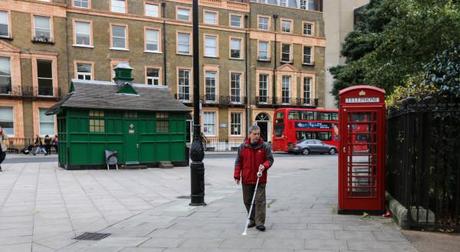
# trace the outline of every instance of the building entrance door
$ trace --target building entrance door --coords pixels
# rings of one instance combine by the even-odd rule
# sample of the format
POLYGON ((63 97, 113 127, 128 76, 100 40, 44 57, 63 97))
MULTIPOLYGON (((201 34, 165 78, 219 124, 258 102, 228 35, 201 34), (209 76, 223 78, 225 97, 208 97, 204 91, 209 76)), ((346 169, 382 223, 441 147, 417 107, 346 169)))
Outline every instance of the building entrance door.
POLYGON ((125 163, 128 164, 139 164, 139 149, 138 136, 137 121, 133 120, 125 120, 124 122, 125 144, 125 163))
POLYGON ((257 124, 260 128, 261 132, 261 136, 265 142, 268 142, 270 138, 269 137, 269 116, 265 113, 259 113, 256 118, 256 122, 257 124))

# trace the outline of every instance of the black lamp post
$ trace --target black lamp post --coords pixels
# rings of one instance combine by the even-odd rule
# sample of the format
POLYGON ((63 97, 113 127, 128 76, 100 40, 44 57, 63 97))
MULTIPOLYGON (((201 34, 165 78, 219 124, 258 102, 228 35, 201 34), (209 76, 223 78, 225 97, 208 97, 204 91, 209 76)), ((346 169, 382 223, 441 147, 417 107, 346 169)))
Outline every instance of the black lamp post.
POLYGON ((191 169, 191 206, 203 206, 207 204, 204 201, 204 166, 203 162, 204 156, 204 149, 201 140, 200 115, 200 106, 199 99, 200 91, 199 84, 200 79, 199 75, 200 71, 199 66, 199 13, 198 4, 199 0, 193 0, 192 12, 193 22, 193 87, 194 121, 193 141, 191 147, 190 155, 192 160, 190 167, 191 169))

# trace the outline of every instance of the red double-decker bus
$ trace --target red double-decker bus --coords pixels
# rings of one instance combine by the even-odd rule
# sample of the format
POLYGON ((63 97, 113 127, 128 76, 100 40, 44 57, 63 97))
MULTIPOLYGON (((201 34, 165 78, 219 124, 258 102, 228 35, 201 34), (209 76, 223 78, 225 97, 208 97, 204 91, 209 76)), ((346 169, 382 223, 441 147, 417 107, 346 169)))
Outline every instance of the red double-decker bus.
POLYGON ((320 140, 327 144, 333 145, 338 147, 338 110, 330 109, 286 108, 282 108, 275 110, 274 128, 272 142, 272 149, 275 151, 281 151, 288 152, 289 148, 294 146, 297 142, 307 139, 315 139, 320 140))

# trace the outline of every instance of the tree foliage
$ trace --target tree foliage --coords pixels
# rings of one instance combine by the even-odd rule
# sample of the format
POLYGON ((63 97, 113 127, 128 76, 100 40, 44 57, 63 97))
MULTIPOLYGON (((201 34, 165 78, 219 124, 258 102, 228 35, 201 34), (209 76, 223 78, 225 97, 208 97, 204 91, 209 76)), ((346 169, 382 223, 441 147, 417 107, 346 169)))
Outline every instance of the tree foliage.
MULTIPOLYGON (((460 43, 460 0, 371 0, 369 4, 365 9, 362 14, 360 23, 356 25, 355 30, 348 35, 343 45, 341 53, 347 59, 346 64, 337 66, 330 69, 331 73, 336 79, 332 93, 337 96, 339 90, 346 87, 364 83, 384 88, 389 95, 399 86, 406 86, 410 79, 425 74, 436 66, 437 73, 446 66, 441 59, 455 47, 456 43, 460 43), (436 57, 439 61, 433 62, 436 57)), ((432 71, 430 77, 437 76, 437 81, 442 81, 439 75, 432 71)), ((454 54, 450 53, 448 57, 453 58, 454 54)))

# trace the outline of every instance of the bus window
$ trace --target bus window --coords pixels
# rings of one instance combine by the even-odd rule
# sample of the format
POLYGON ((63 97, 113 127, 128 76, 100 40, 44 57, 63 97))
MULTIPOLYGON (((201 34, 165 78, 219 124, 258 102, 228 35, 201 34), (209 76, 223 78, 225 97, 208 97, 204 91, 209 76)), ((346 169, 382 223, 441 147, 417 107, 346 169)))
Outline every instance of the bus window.
POLYGON ((332 113, 332 118, 331 119, 335 121, 339 120, 338 119, 338 113, 332 113))
POLYGON ((288 119, 293 120, 298 120, 300 119, 299 112, 300 111, 291 111, 290 113, 289 111, 288 119))
POLYGON ((332 140, 332 136, 331 132, 318 132, 317 137, 318 135, 317 139, 324 141, 328 141, 332 140))
POLYGON ((302 120, 315 120, 316 116, 316 112, 310 111, 305 111, 303 112, 302 113, 302 120))
POLYGON ((275 136, 277 137, 281 137, 283 135, 284 129, 284 125, 282 124, 276 124, 275 127, 274 132, 275 130, 275 136))
POLYGON ((325 112, 319 112, 318 115, 318 120, 332 120, 332 118, 331 113, 325 112))
POLYGON ((297 141, 301 141, 307 139, 316 139, 316 132, 299 131, 297 131, 296 134, 297 141))
POLYGON ((276 115, 276 118, 283 119, 284 117, 284 113, 280 112, 279 111, 276 115))

